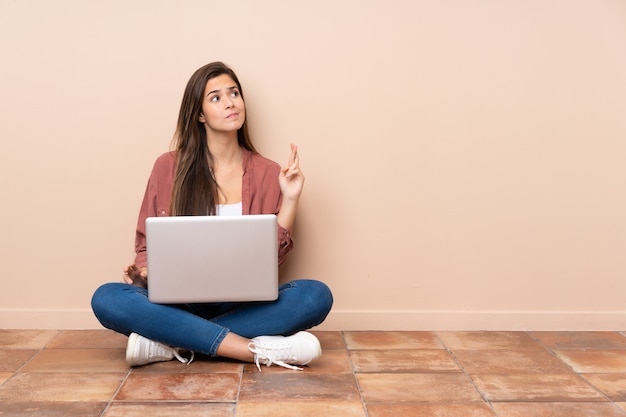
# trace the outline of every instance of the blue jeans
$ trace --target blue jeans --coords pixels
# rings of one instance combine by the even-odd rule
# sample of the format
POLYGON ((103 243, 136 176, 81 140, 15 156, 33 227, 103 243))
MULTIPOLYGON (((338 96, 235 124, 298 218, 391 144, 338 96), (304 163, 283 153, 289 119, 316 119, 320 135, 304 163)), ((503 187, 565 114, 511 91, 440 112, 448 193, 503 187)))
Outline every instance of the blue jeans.
POLYGON ((150 339, 172 346, 216 357, 216 351, 226 335, 230 332, 248 338, 264 335, 287 335, 316 326, 324 320, 332 307, 333 299, 331 292, 327 286, 321 282, 312 280, 296 280, 280 286, 278 299, 274 301, 264 302, 185 304, 156 304, 149 301, 146 289, 124 283, 107 283, 98 288, 94 294, 91 303, 94 314, 103 326, 126 335, 134 332, 150 339))

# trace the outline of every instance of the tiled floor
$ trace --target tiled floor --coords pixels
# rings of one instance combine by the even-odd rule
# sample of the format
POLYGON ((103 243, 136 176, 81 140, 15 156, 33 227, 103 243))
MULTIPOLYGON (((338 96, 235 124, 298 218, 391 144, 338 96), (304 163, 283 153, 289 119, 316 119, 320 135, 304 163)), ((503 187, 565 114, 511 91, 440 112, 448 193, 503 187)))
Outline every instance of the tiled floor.
POLYGON ((0 416, 127 417, 178 416, 297 417, 401 417, 405 416, 468 417, 609 417, 626 416, 626 332, 316 332, 324 349, 323 358, 301 372, 272 367, 258 371, 254 365, 201 357, 188 366, 175 361, 130 369, 123 358, 126 338, 106 330, 74 331, 0 330, 0 416))

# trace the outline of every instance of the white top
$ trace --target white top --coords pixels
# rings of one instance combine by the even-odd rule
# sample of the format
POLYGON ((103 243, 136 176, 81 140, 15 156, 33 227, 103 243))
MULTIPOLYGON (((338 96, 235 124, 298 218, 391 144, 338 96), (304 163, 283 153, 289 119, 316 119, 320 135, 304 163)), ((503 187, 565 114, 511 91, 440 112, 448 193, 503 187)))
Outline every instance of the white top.
POLYGON ((242 216, 242 202, 231 204, 217 204, 217 216, 242 216))

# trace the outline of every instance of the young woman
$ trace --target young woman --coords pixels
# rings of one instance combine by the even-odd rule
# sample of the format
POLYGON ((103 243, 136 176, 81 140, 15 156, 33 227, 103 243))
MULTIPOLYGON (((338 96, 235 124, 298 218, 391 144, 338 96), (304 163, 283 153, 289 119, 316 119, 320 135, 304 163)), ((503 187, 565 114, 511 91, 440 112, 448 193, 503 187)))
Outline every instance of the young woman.
POLYGON ((218 303, 168 305, 151 303, 147 297, 148 274, 146 256, 145 219, 153 216, 276 214, 278 222, 278 263, 282 263, 293 246, 291 233, 304 181, 296 145, 292 145, 287 167, 283 168, 257 153, 247 134, 246 111, 241 85, 235 73, 222 62, 214 62, 200 68, 191 77, 185 90, 178 118, 174 151, 163 154, 155 162, 140 210, 136 235, 136 257, 134 263, 124 268, 124 282, 103 284, 92 297, 92 309, 103 326, 129 336, 126 358, 131 367, 176 358, 183 362, 189 362, 179 354, 182 349, 193 352, 267 365, 276 364, 296 370, 321 356, 320 344, 316 337, 305 330, 322 323, 330 310, 333 300, 329 288, 319 281, 297 280, 281 285, 278 300, 270 302, 218 303))

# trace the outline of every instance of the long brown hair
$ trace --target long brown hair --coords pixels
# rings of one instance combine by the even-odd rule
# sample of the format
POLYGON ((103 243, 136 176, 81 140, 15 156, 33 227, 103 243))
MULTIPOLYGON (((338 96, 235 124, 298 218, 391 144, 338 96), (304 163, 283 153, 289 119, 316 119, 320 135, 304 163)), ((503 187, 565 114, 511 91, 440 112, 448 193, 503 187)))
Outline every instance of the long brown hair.
MULTIPOLYGON (((174 216, 191 215, 216 215, 216 206, 218 199, 218 186, 211 172, 211 164, 212 158, 208 146, 206 129, 200 118, 206 85, 209 80, 218 76, 225 74, 231 77, 236 84, 243 100, 243 92, 239 81, 234 71, 222 62, 214 62, 197 69, 189 80, 185 89, 179 113, 176 132, 173 143, 173 147, 177 152, 177 160, 171 198, 170 215, 174 216)), ((237 133, 238 143, 242 148, 257 153, 249 138, 247 128, 247 121, 245 121, 237 133)))

